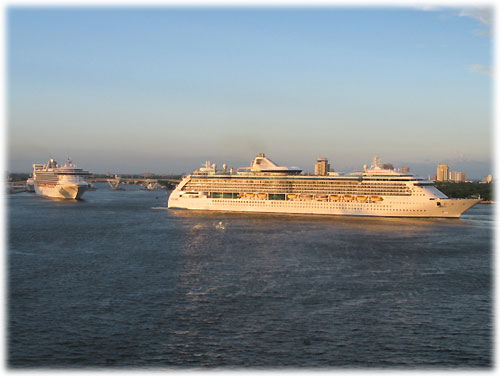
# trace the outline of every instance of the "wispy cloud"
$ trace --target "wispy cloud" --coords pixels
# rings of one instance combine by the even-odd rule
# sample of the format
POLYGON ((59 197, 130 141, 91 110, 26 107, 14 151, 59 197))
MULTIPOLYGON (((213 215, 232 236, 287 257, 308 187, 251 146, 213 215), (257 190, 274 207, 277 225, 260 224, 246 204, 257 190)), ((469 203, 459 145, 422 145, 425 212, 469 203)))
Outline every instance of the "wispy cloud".
POLYGON ((478 7, 454 8, 442 6, 438 6, 430 4, 415 5, 414 8, 419 10, 429 12, 443 12, 448 13, 451 9, 451 15, 461 17, 466 17, 474 19, 480 22, 480 24, 484 29, 477 29, 473 30, 474 34, 482 36, 491 36, 494 17, 494 9, 491 7, 478 7))
POLYGON ((418 4, 413 7, 419 10, 426 11, 437 11, 442 10, 442 7, 437 5, 427 4, 422 4, 420 5, 418 4))
POLYGON ((487 26, 491 26, 493 22, 493 10, 490 8, 479 8, 473 7, 475 8, 465 8, 460 11, 459 16, 462 17, 469 17, 478 20, 483 24, 487 26))
POLYGON ((474 29, 472 32, 476 35, 480 36, 487 37, 491 36, 491 32, 490 29, 474 29))
MULTIPOLYGON (((488 37, 492 36, 492 31, 494 12, 492 8, 482 7, 471 7, 462 9, 459 13, 459 17, 468 17, 479 21, 483 28, 473 30, 474 34, 479 36, 488 37)), ((485 66, 480 64, 470 64, 469 67, 470 71, 479 73, 491 76, 493 75, 493 67, 489 66, 485 66)))
POLYGON ((473 65, 469 65, 469 69, 473 72, 475 72, 485 74, 491 76, 493 73, 493 68, 479 64, 471 64, 473 65))
POLYGON ((472 8, 465 8, 461 10, 458 15, 461 17, 468 17, 477 20, 481 23, 484 28, 482 29, 477 29, 473 31, 476 35, 483 36, 491 36, 492 34, 493 17, 494 17, 493 9, 488 8, 470 7, 472 8))

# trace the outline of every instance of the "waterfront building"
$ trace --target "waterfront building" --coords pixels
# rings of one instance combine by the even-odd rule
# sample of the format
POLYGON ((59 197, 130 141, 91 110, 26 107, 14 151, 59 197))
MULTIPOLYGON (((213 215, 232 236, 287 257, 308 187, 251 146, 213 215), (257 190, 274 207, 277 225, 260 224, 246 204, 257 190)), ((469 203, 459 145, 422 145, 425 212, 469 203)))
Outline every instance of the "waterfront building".
POLYGON ((436 181, 441 181, 439 182, 448 181, 449 179, 449 166, 445 164, 439 164, 437 167, 437 176, 436 181))
POLYGON ((323 157, 318 157, 317 162, 315 165, 315 175, 320 176, 326 176, 330 170, 330 166, 328 163, 328 159, 323 157))
POLYGON ((404 173, 408 173, 410 170, 410 168, 408 167, 401 167, 401 172, 404 173))
POLYGON ((489 175, 482 178, 482 183, 491 183, 493 179, 491 174, 489 174, 489 175))
POLYGON ((465 182, 466 180, 466 175, 464 172, 460 172, 452 171, 449 175, 449 179, 450 181, 458 183, 459 182, 465 182))

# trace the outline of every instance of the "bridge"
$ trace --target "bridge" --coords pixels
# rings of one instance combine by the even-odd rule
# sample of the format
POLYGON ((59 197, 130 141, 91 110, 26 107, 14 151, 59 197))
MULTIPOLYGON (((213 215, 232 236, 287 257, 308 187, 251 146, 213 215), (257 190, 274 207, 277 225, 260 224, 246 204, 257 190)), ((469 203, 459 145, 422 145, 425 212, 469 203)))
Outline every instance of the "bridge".
POLYGON ((113 190, 118 190, 120 184, 129 184, 140 185, 144 187, 149 190, 153 190, 161 188, 160 181, 166 183, 171 186, 175 186, 182 180, 178 179, 166 179, 158 178, 160 179, 142 178, 123 178, 119 175, 115 175, 114 178, 102 178, 92 177, 87 179, 88 182, 107 182, 113 190))

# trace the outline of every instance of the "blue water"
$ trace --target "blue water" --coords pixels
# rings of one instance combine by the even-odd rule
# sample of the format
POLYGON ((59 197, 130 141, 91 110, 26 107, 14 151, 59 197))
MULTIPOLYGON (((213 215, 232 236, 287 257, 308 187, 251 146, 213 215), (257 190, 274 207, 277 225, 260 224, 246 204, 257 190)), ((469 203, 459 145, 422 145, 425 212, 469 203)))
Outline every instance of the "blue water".
POLYGON ((129 185, 126 191, 112 191, 100 184, 97 191, 85 193, 83 202, 50 200, 25 193, 8 196, 8 328, 8 367, 109 367, 255 367, 430 368, 444 367, 461 368, 492 367, 492 239, 494 222, 492 205, 477 205, 459 219, 405 219, 211 213, 166 210, 166 191, 148 192, 129 185))

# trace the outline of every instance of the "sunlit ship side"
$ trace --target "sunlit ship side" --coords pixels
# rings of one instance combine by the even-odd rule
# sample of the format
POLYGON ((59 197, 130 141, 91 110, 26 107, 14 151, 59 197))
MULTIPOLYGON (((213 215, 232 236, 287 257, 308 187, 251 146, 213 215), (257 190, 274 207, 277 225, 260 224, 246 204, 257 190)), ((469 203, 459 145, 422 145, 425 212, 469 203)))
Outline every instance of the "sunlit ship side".
POLYGON ((85 178, 91 174, 79 168, 68 158, 64 166, 59 166, 55 160, 51 159, 45 164, 33 164, 33 182, 35 193, 38 195, 47 197, 69 199, 80 199, 84 193, 89 188, 89 184, 85 178))
POLYGON ((278 166, 262 153, 257 156, 248 168, 241 168, 235 172, 224 165, 222 170, 217 170, 216 166, 207 161, 204 167, 184 177, 168 199, 168 208, 249 212, 369 216, 412 217, 459 217, 468 209, 478 203, 481 199, 451 199, 436 188, 432 182, 409 174, 381 168, 376 157, 370 169, 365 167, 363 171, 346 174, 330 173, 325 176, 303 175, 299 169, 278 166))

